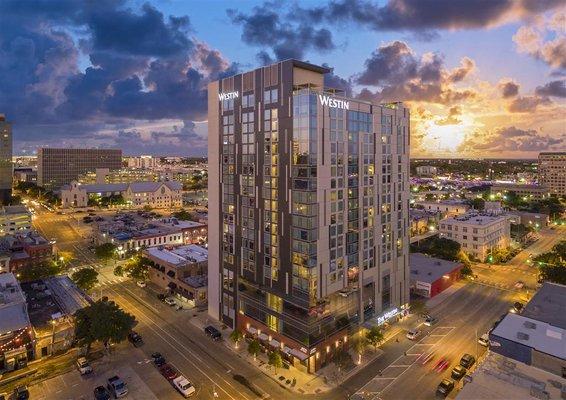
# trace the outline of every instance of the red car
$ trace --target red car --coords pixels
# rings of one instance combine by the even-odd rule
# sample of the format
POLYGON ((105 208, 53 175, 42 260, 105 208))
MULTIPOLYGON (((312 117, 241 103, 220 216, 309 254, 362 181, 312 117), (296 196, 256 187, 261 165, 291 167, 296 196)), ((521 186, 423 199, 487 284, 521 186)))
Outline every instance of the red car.
POLYGON ((159 369, 160 373, 167 379, 171 381, 171 380, 175 379, 178 375, 177 371, 170 365, 168 364, 163 364, 159 369))

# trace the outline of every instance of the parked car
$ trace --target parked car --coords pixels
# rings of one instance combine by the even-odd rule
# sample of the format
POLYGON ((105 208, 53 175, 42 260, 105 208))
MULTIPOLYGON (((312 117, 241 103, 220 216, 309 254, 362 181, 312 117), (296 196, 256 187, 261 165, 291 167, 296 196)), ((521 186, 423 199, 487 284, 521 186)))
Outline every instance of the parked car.
POLYGON ((524 307, 524 305, 520 302, 515 302, 513 305, 512 309, 510 311, 513 313, 520 313, 524 307))
POLYGON ((522 281, 517 281, 514 286, 517 289, 522 289, 524 286, 524 282, 522 281))
POLYGON ((454 381, 447 379, 443 379, 437 388, 437 392, 436 393, 444 397, 447 397, 449 393, 453 390, 454 386, 454 381))
POLYGON ((489 339, 489 335, 486 333, 479 338, 478 339, 478 343, 483 346, 488 347, 489 347, 490 342, 489 339))
POLYGON ((13 395, 13 399, 16 400, 28 400, 30 396, 27 386, 19 386, 14 389, 13 395))
POLYGON ((158 367, 159 367, 165 364, 166 362, 165 358, 158 352, 154 352, 151 356, 154 364, 158 367))
POLYGON ((138 286, 142 288, 146 287, 146 282, 144 281, 138 281, 136 282, 137 286, 138 286))
POLYGON ((159 369, 160 373, 168 380, 170 381, 176 378, 178 375, 177 371, 170 365, 166 363, 167 364, 163 364, 159 369))
POLYGON ((451 373, 451 377, 456 380, 459 380, 466 374, 467 370, 467 369, 460 365, 458 365, 454 367, 451 373))
POLYGON ((140 347, 142 344, 143 346, 143 340, 141 336, 137 332, 133 331, 131 331, 128 335, 128 340, 136 347, 140 347))
POLYGON ((172 380, 172 382, 175 388, 186 398, 191 396, 195 394, 196 390, 189 380, 182 375, 179 376, 172 380))
POLYGON ((158 292, 157 297, 160 301, 164 301, 165 300, 167 296, 161 293, 159 293, 158 292))
POLYGON ((438 321, 438 319, 429 315, 425 318, 424 325, 429 326, 435 325, 438 321))
POLYGON ((214 340, 220 340, 222 336, 220 331, 214 327, 210 325, 204 328, 205 333, 209 336, 214 340))
POLYGON ((172 306, 176 305, 176 302, 174 298, 170 297, 166 297, 164 300, 164 301, 167 305, 172 306))
POLYGON ((112 397, 111 396, 110 392, 103 386, 97 386, 94 390, 94 396, 95 400, 108 400, 112 397))
POLYGON ((108 378, 107 383, 107 388, 113 395, 116 399, 119 398, 124 397, 128 394, 128 390, 127 385, 121 378, 116 375, 110 378, 108 378))
POLYGON ((470 354, 467 353, 463 355, 460 361, 460 365, 468 370, 475 362, 476 361, 474 356, 470 354))
POLYGON ((421 332, 417 329, 412 329, 407 332, 406 337, 411 340, 415 340, 419 337, 421 332))
POLYGON ((76 365, 81 375, 84 375, 92 373, 92 368, 85 357, 79 357, 76 361, 76 365))

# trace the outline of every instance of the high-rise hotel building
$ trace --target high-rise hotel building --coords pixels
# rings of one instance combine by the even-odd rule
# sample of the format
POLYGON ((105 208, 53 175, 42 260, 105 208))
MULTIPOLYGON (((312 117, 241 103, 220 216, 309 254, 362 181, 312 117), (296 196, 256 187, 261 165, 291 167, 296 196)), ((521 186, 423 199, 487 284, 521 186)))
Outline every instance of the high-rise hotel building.
POLYGON ((256 337, 266 346, 277 348, 295 365, 312 372, 329 362, 337 351, 348 344, 348 337, 363 325, 382 324, 404 312, 409 301, 408 234, 409 160, 409 111, 401 103, 377 104, 346 97, 339 91, 324 87, 324 74, 331 72, 328 68, 293 60, 288 60, 210 83, 208 88, 209 170, 209 314, 229 326, 256 337))
POLYGON ((6 205, 10 203, 12 191, 13 167, 12 162, 13 144, 11 123, 7 121, 5 114, 0 114, 0 205, 6 205))

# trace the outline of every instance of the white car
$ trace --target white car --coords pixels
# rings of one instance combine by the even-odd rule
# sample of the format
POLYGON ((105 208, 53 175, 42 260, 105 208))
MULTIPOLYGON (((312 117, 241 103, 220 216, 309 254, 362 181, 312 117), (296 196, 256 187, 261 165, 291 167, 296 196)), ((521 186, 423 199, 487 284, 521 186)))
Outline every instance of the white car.
POLYGON ((137 283, 137 287, 138 285, 141 289, 142 288, 146 287, 146 282, 144 281, 137 281, 136 285, 137 283))
POLYGON ((419 337, 421 332, 419 330, 415 329, 412 329, 407 332, 406 337, 411 340, 415 340, 419 337))
POLYGON ((195 388, 189 380, 182 375, 181 375, 171 381, 176 389, 186 398, 191 396, 195 394, 196 393, 196 389, 195 388))
POLYGON ((514 285, 516 289, 523 289, 524 285, 524 282, 522 281, 517 281, 515 285, 514 285))
POLYGON ((176 305, 176 301, 172 297, 168 297, 164 299, 164 301, 167 305, 172 306, 176 305))
POLYGON ((484 334, 478 339, 478 343, 483 346, 488 347, 489 347, 490 342, 489 340, 489 336, 486 332, 486 334, 484 334))
POLYGON ((93 371, 92 368, 85 357, 81 357, 77 359, 76 364, 77 368, 82 376, 90 373, 93 371))

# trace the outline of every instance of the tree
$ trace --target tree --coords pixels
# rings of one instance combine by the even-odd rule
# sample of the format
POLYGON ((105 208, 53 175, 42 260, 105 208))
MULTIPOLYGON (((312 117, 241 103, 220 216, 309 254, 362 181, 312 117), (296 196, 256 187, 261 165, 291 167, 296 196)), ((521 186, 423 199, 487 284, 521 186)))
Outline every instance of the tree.
POLYGON ((279 351, 273 351, 269 353, 269 365, 272 365, 274 368, 275 374, 277 374, 277 369, 283 367, 283 361, 281 355, 279 351))
POLYGON ((261 349, 259 342, 255 339, 248 344, 248 353, 252 355, 253 355, 254 359, 255 360, 261 349))
POLYGON ((556 253, 561 260, 566 261, 566 240, 563 240, 556 244, 552 249, 553 252, 556 253))
POLYGON ((186 210, 181 210, 174 213, 173 212, 173 217, 174 217, 180 220, 192 220, 192 218, 191 213, 186 210))
POLYGON ((116 249, 117 247, 112 243, 105 243, 100 245, 95 248, 95 254, 97 258, 105 262, 111 259, 115 256, 116 249))
POLYGON ((361 336, 356 340, 354 341, 353 346, 354 351, 358 354, 358 364, 361 364, 361 359, 367 345, 367 340, 365 337, 361 336))
POLYGON ((117 265, 114 269, 113 271, 114 275, 122 277, 124 276, 124 267, 121 265, 117 265))
POLYGON ((35 263, 18 268, 16 275, 20 281, 24 282, 33 281, 46 278, 61 273, 61 266, 53 261, 48 261, 41 263, 35 263))
POLYGON ((230 335, 230 339, 234 342, 236 350, 238 347, 238 345, 241 340, 243 340, 243 336, 242 332, 238 330, 234 330, 230 335))
POLYGON ((382 331, 380 327, 374 325, 371 329, 366 332, 366 338, 370 345, 371 344, 377 351, 377 348, 382 341, 384 340, 384 336, 382 331))
POLYGON ((98 273, 94 268, 86 267, 88 268, 83 268, 77 271, 72 274, 71 278, 75 283, 78 287, 86 291, 91 290, 98 282, 98 273))
POLYGON ((334 356, 333 361, 337 366, 339 371, 344 368, 345 368, 349 365, 352 364, 352 360, 351 356, 348 352, 343 349, 340 349, 334 356))
POLYGON ((471 200, 470 199, 469 203, 471 207, 472 207, 476 210, 483 210, 485 206, 485 200, 481 198, 475 198, 471 200))
POLYGON ((126 339, 128 334, 132 329, 135 324, 135 317, 132 315, 123 311, 115 302, 102 299, 76 312, 75 336, 80 346, 87 345, 87 353, 94 342, 102 342, 107 349, 111 342, 118 343, 126 339))
POLYGON ((412 301, 410 304, 410 309, 412 314, 421 315, 428 315, 429 312, 426 306, 426 302, 424 300, 419 299, 412 301))
POLYGON ((148 265, 149 267, 149 261, 146 257, 136 256, 127 261, 123 268, 123 273, 130 278, 139 281, 143 281, 147 280, 149 272, 148 265))

